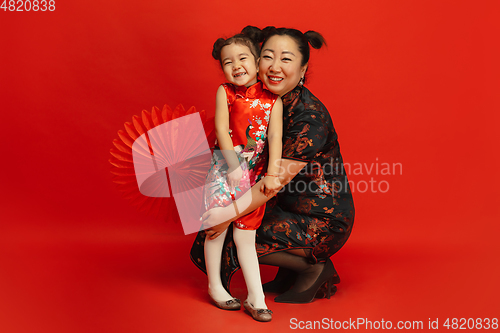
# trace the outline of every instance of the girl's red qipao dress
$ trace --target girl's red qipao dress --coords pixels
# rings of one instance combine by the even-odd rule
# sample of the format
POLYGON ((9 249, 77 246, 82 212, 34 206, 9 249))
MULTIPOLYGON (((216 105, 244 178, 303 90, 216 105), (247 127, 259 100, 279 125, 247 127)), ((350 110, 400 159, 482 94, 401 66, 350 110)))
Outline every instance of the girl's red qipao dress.
MULTIPOLYGON (((205 187, 205 206, 207 210, 216 206, 224 207, 230 205, 259 180, 267 166, 267 153, 264 149, 266 144, 267 131, 272 108, 278 96, 263 88, 263 84, 259 81, 250 87, 232 85, 227 83, 222 85, 226 91, 229 113, 229 120, 230 136, 233 142, 234 149, 239 159, 243 172, 243 176, 238 187, 232 191, 227 182, 227 174, 228 166, 219 148, 216 145, 205 187)), ((263 206, 233 222, 234 226, 240 229, 255 230, 260 226, 265 210, 265 204, 263 206)))

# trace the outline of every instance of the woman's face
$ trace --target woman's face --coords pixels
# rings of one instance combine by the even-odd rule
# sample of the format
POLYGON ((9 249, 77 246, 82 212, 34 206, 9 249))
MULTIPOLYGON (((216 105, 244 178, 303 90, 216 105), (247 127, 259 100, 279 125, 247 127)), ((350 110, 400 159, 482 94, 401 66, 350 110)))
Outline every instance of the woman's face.
POLYGON ((282 96, 296 87, 300 80, 304 75, 308 65, 301 66, 302 56, 294 39, 285 35, 282 36, 276 35, 268 39, 262 48, 259 66, 259 76, 261 80, 267 87, 270 91, 280 96, 282 96))

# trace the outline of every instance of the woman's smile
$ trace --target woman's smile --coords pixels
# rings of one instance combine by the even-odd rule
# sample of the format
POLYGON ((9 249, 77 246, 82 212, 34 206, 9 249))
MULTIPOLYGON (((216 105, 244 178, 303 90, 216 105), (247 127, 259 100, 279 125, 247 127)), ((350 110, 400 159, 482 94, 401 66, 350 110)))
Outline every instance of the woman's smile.
POLYGON ((262 48, 261 57, 259 63, 259 75, 261 79, 270 91, 280 96, 282 96, 296 87, 300 80, 304 75, 308 65, 301 66, 302 56, 296 42, 290 36, 273 36, 266 41, 262 48))
POLYGON ((282 80, 283 82, 283 77, 274 76, 270 75, 267 75, 267 76, 269 79, 270 84, 277 84, 281 83, 282 80))

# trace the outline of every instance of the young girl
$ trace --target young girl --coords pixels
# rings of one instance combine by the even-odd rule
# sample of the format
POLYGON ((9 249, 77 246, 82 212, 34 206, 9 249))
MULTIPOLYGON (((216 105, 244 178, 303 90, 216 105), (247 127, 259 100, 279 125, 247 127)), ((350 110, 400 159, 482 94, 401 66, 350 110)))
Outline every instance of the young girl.
MULTIPOLYGON (((267 195, 280 188, 278 174, 280 167, 282 131, 282 103, 279 97, 264 89, 263 85, 257 78, 259 55, 258 36, 261 30, 248 26, 241 33, 226 40, 221 38, 215 41, 212 56, 219 61, 226 79, 229 83, 222 84, 217 91, 215 119, 217 142, 205 188, 205 209, 209 209, 218 206, 224 207, 230 205, 257 181, 264 176, 264 185, 260 190, 267 195), (267 174, 264 175, 265 164, 264 149, 267 136, 269 154, 267 174)), ((265 205, 233 222, 233 238, 237 248, 238 258, 248 290, 248 297, 244 304, 245 309, 258 321, 270 321, 273 313, 267 309, 261 283, 259 266, 255 245, 255 235, 263 217, 265 205)), ((215 304, 222 309, 235 310, 241 307, 240 301, 230 295, 222 285, 220 274, 222 249, 227 230, 218 237, 212 240, 205 238, 205 259, 209 283, 208 292, 215 304)))

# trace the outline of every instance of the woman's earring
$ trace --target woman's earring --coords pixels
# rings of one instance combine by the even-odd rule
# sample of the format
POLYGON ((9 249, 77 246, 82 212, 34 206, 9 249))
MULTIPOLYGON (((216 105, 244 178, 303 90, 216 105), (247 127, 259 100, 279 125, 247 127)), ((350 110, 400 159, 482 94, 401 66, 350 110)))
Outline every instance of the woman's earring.
POLYGON ((304 77, 302 77, 299 82, 298 84, 301 86, 303 86, 305 78, 304 80, 304 77))

